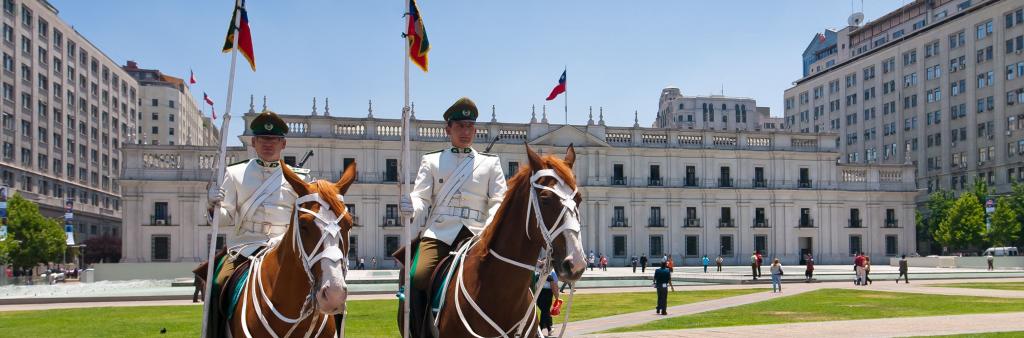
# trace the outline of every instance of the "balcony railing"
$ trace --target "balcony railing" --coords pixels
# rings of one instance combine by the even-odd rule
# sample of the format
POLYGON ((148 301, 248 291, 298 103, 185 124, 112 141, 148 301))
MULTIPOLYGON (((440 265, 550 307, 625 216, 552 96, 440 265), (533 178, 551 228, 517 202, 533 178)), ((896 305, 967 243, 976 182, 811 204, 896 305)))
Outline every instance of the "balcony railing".
POLYGON ((798 188, 807 189, 812 188, 812 180, 808 179, 804 180, 805 179, 802 179, 798 181, 798 188))
POLYGON ((733 179, 725 177, 726 178, 719 178, 718 182, 718 186, 722 188, 730 188, 734 186, 734 183, 733 179))
POLYGON ((627 227, 629 226, 628 222, 628 218, 622 217, 612 217, 611 220, 611 227, 627 227))
POLYGON ((400 220, 397 215, 387 215, 382 218, 382 227, 397 227, 401 226, 401 224, 400 220))
POLYGON ((626 185, 627 181, 626 177, 611 177, 610 180, 610 184, 613 185, 626 185))
POLYGON ((801 219, 798 223, 798 227, 801 228, 813 228, 815 227, 813 219, 805 218, 801 219))
POLYGON ((683 226, 686 227, 700 227, 701 225, 700 218, 686 218, 683 226))
POLYGON ((684 186, 687 187, 697 187, 699 181, 697 177, 693 176, 694 177, 686 177, 684 180, 684 186))
POLYGON ((848 227, 851 228, 861 228, 862 226, 862 220, 857 218, 850 218, 852 219, 848 219, 848 227))
POLYGON ((899 227, 897 219, 885 219, 884 226, 886 228, 897 228, 899 227))
POLYGON ((719 228, 734 228, 735 224, 734 219, 730 218, 726 219, 727 218, 720 218, 719 221, 719 228))
POLYGON ((770 228, 770 227, 766 219, 755 219, 753 222, 753 228, 770 228))
POLYGON ((665 225, 664 218, 656 217, 649 217, 648 223, 648 227, 664 227, 665 225))
POLYGON ((171 215, 164 215, 160 216, 156 215, 151 215, 151 221, 149 225, 154 226, 167 226, 172 225, 171 219, 171 215))
POLYGON ((658 177, 660 178, 648 178, 648 186, 663 186, 663 182, 662 178, 658 177))

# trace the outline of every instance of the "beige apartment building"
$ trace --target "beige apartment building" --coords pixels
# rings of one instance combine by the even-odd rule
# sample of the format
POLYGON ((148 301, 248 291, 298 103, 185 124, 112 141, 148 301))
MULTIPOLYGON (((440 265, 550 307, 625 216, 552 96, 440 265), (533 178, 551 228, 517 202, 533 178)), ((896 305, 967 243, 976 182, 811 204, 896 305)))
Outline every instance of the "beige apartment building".
POLYGON ((2 183, 28 199, 37 202, 44 216, 63 218, 65 200, 74 200, 75 239, 79 242, 89 237, 101 235, 120 236, 121 217, 120 178, 123 159, 120 152, 122 144, 134 143, 139 94, 138 84, 110 58, 60 18, 57 9, 44 0, 4 0, 1 16, 3 30, 2 43, 3 68, 0 74, 2 85, 2 114, 0 172, 2 183))
POLYGON ((190 88, 183 79, 164 74, 158 70, 139 68, 135 61, 128 61, 123 68, 131 77, 137 80, 139 84, 141 101, 138 116, 137 132, 140 136, 138 140, 139 144, 162 145, 193 145, 200 146, 217 145, 219 138, 214 122, 210 116, 205 116, 201 111, 200 106, 190 88))
POLYGON ((925 193, 940 189, 965 190, 978 180, 985 181, 1000 193, 1008 191, 1011 183, 1024 178, 1024 54, 1024 2, 1009 0, 917 0, 864 25, 850 25, 838 30, 828 30, 815 36, 803 54, 804 76, 785 91, 784 112, 786 123, 792 130, 802 133, 834 132, 839 162, 846 164, 912 164, 918 181, 925 193))
POLYGON ((781 120, 770 117, 770 111, 768 107, 757 107, 754 98, 734 97, 719 95, 697 96, 684 96, 679 88, 671 86, 663 89, 659 101, 659 109, 657 117, 653 126, 659 128, 693 129, 700 130, 748 130, 777 129, 782 128, 781 120))

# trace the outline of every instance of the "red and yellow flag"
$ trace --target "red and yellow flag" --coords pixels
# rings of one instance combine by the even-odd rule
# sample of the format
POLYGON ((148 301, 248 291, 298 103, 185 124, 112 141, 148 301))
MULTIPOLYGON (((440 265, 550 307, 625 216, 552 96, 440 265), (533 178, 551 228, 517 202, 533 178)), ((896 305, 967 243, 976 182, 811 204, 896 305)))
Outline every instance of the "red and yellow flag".
POLYGON ((253 71, 255 71, 255 60, 248 18, 244 0, 238 0, 236 4, 222 50, 225 54, 235 48, 235 34, 238 33, 238 50, 246 59, 250 65, 253 71))
POLYGON ((412 61, 426 73, 428 70, 428 53, 430 49, 429 41, 424 27, 423 20, 420 14, 416 0, 409 0, 408 25, 406 36, 409 46, 409 56, 412 61))

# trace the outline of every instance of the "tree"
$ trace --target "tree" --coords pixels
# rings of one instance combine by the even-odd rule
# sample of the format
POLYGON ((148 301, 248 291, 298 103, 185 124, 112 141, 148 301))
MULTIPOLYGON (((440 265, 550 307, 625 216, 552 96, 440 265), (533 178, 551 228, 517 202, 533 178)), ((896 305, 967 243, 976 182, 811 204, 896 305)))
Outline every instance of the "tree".
POLYGON ((993 190, 988 185, 986 181, 979 179, 980 180, 975 180, 974 185, 971 191, 976 197, 979 203, 984 206, 988 198, 993 194, 993 190))
MULTIPOLYGON (((1024 224, 1024 184, 1015 181, 1012 185, 1010 194, 1007 197, 1010 208, 1016 213, 1018 223, 1024 224)), ((1024 230, 1018 232, 1018 246, 1024 246, 1024 230)))
MULTIPOLYGON (((941 242, 937 238, 937 231, 942 220, 946 219, 949 210, 955 201, 952 192, 944 190, 939 190, 930 194, 926 206, 926 215, 920 215, 921 217, 918 221, 918 236, 922 239, 931 239, 937 242, 941 242)), ((936 251, 934 247, 925 251, 932 252, 936 251)))
POLYGON ((90 264, 100 262, 119 262, 121 257, 121 238, 110 235, 95 237, 88 239, 82 243, 86 245, 85 252, 85 264, 90 264))
POLYGON ((990 228, 987 234, 988 240, 992 246, 997 247, 1009 246, 1018 240, 1021 230, 1021 224, 1018 220, 1017 215, 1011 206, 1010 197, 1004 197, 997 200, 995 212, 991 215, 990 228))
POLYGON ((38 205, 22 197, 18 193, 8 200, 8 218, 9 236, 8 241, 14 240, 20 243, 10 252, 9 257, 10 263, 16 268, 25 268, 34 266, 40 263, 46 263, 60 257, 66 248, 66 236, 61 226, 61 222, 56 219, 45 218, 39 213, 38 205))
POLYGON ((936 240, 945 246, 955 249, 968 250, 976 248, 983 242, 985 226, 984 217, 984 211, 975 194, 971 192, 965 192, 956 200, 944 219, 942 219, 936 232, 936 240))

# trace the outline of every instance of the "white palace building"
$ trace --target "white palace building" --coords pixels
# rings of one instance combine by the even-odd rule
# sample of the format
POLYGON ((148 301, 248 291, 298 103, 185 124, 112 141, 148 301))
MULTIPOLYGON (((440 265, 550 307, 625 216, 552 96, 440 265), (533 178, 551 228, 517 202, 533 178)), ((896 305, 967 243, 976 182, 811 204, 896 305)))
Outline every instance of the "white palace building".
MULTIPOLYGON (((805 253, 812 253, 819 264, 850 264, 853 252, 862 251, 879 258, 915 253, 915 168, 908 164, 837 164, 840 153, 833 133, 808 134, 756 127, 747 130, 675 129, 606 126, 602 116, 583 125, 560 125, 534 117, 527 123, 496 122, 492 109, 491 119, 480 117, 476 146, 481 152, 494 137, 499 137, 491 152, 499 155, 507 176, 526 162, 524 141, 541 153, 563 155, 568 144, 575 144, 578 158, 574 167, 583 197, 583 237, 585 250, 607 255, 612 265, 628 265, 631 256, 649 255, 656 263, 666 254, 687 265, 697 264, 701 256, 723 256, 727 264, 747 264, 755 249, 794 265, 805 253)), ((388 257, 401 243, 403 231, 397 210, 401 127, 400 120, 366 117, 339 117, 315 113, 311 115, 281 115, 291 128, 284 160, 295 164, 311 149, 315 154, 304 164, 316 178, 337 180, 346 163, 356 160, 360 176, 345 197, 358 222, 352 233, 351 258, 377 259, 383 268, 395 265, 388 257)), ((123 262, 190 262, 204 259, 210 230, 204 215, 207 186, 211 178, 218 148, 209 146, 166 145, 127 145, 125 149, 125 172, 123 178, 123 262)), ((414 119, 411 123, 412 150, 415 157, 447 146, 443 121, 414 119)), ((229 148, 229 161, 255 156, 247 146, 229 148)), ((247 123, 257 115, 252 109, 243 117, 247 123)), ((249 132, 239 138, 248 146, 249 132)))

